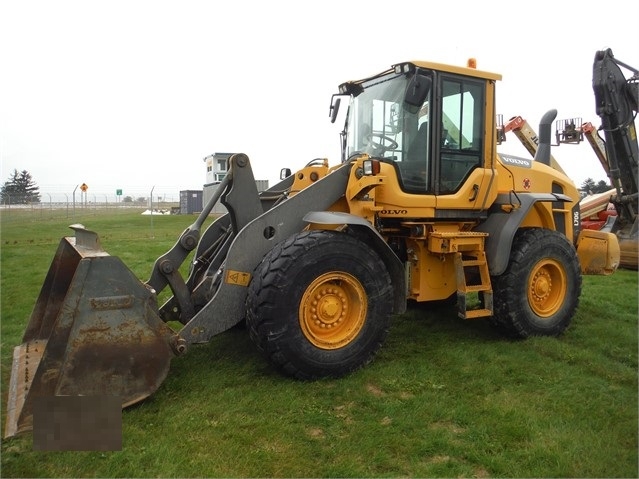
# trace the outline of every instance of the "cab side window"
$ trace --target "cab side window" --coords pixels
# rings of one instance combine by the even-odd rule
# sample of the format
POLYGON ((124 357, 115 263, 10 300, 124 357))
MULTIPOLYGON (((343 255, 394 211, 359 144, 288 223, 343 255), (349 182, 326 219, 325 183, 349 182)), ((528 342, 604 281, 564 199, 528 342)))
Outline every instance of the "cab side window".
POLYGON ((481 158, 483 135, 483 125, 484 87, 482 83, 471 80, 445 77, 442 80, 442 110, 439 176, 439 193, 451 193, 457 190, 463 184, 464 180, 473 169, 481 165, 481 158))

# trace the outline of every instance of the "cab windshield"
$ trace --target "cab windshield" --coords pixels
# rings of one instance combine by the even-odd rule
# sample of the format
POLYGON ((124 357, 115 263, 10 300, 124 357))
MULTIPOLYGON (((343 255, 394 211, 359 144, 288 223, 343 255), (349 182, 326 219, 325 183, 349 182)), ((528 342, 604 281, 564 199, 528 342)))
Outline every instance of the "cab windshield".
POLYGON ((482 156, 484 124, 483 112, 484 104, 484 83, 476 79, 454 74, 447 74, 419 68, 399 73, 391 71, 358 83, 348 84, 351 97, 343 138, 343 157, 345 161, 355 155, 364 154, 393 163, 402 189, 408 192, 432 194, 449 194, 459 190, 472 171, 482 165, 482 156), (433 101, 435 90, 441 97, 438 108, 433 101))
POLYGON ((365 153, 373 157, 387 158, 397 162, 406 160, 409 147, 417 136, 420 125, 428 121, 428 98, 420 107, 408 106, 404 101, 406 89, 410 78, 404 74, 388 73, 387 75, 376 78, 363 83, 364 90, 358 95, 352 98, 346 128, 347 136, 345 158, 358 154, 365 153))

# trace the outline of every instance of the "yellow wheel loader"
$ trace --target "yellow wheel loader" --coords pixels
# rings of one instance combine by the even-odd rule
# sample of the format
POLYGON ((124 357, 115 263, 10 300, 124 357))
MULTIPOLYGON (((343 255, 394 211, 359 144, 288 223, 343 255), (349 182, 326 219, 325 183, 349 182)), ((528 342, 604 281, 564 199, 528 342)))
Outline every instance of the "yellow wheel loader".
POLYGON ((569 325, 579 302, 582 274, 613 274, 620 260, 616 235, 599 231, 580 231, 579 194, 571 179, 550 166, 550 125, 556 113, 552 110, 541 120, 539 149, 534 160, 499 154, 496 150, 495 88, 500 75, 475 69, 420 61, 402 62, 372 77, 343 83, 331 101, 329 119, 344 118, 341 161, 331 167, 326 159, 314 160, 295 173, 284 172, 278 185, 258 194, 249 158, 241 153, 230 157, 230 171, 194 223, 182 233, 175 245, 156 261, 149 280, 141 283, 121 261, 102 250, 96 233, 75 225, 75 236, 62 238, 20 345, 15 348, 8 401, 5 436, 31 430, 35 400, 48 396, 118 396, 124 408, 151 395, 167 376, 172 358, 245 320, 250 337, 276 369, 298 379, 342 376, 368 363, 383 344, 394 315, 405 312, 407 304, 456 299, 458 315, 463 318, 486 318, 507 334, 519 337, 561 334, 569 325), (201 233, 202 226, 218 200, 229 210, 201 233), (168 285, 173 296, 159 307, 157 296, 168 285), (190 258, 189 277, 182 278, 179 265, 190 258))

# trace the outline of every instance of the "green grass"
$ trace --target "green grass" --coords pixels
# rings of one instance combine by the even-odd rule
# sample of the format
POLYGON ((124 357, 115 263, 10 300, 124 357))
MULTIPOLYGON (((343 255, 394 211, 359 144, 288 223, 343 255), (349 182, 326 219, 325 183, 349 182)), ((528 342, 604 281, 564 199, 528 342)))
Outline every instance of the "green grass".
MULTIPOLYGON (((562 337, 512 341, 499 336, 484 320, 462 321, 450 308, 416 308, 397 318, 385 347, 371 365, 345 378, 301 383, 277 374, 257 353, 244 329, 236 328, 214 338, 210 343, 192 347, 187 355, 173 360, 168 378, 151 398, 123 412, 123 450, 115 452, 35 452, 30 434, 2 441, 1 477, 524 477, 638 477, 637 272, 621 270, 611 277, 585 277, 580 307, 571 326, 562 337)), ((2 223, 1 250, 2 403, 5 407, 12 349, 19 341, 60 237, 69 233, 66 219, 17 221, 2 223)), ((151 232, 149 217, 120 213, 75 219, 100 233, 105 250, 120 257, 142 279, 148 279, 155 258, 167 251, 194 216, 155 216, 151 232)))

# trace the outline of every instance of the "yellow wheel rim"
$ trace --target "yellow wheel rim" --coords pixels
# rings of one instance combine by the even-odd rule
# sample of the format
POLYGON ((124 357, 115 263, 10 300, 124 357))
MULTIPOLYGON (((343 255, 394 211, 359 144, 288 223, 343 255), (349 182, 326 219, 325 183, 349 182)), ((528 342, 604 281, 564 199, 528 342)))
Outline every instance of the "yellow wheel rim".
POLYGON ((358 334, 365 323, 367 312, 367 301, 364 288, 356 278, 346 273, 340 272, 330 272, 322 275, 317 278, 308 286, 301 300, 299 311, 299 319, 301 328, 304 335, 312 344, 319 348, 329 350, 337 349, 348 345, 358 334))
POLYGON ((528 294, 528 301, 531 308, 536 315, 546 318, 551 316, 557 312, 561 307, 565 300, 567 288, 567 279, 565 271, 561 264, 555 260, 545 259, 538 262, 533 268, 529 277, 528 294))

